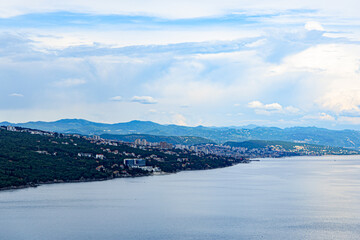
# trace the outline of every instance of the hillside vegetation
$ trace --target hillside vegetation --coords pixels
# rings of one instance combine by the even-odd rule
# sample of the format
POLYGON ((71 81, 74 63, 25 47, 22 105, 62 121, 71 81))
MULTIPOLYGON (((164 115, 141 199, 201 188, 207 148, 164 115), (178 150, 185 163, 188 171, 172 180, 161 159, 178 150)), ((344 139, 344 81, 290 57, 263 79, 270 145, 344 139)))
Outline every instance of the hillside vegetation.
POLYGON ((8 131, 0 128, 0 189, 9 187, 26 186, 43 183, 96 180, 118 177, 140 176, 152 174, 139 168, 130 168, 124 165, 124 159, 128 158, 135 159, 146 159, 146 165, 153 168, 158 168, 164 172, 175 172, 183 170, 194 170, 207 169, 230 166, 236 163, 244 161, 242 159, 233 159, 229 157, 220 157, 209 155, 199 157, 190 151, 184 150, 178 150, 156 149, 144 150, 119 143, 103 140, 95 140, 86 136, 72 135, 67 135, 22 129, 15 131, 8 131))

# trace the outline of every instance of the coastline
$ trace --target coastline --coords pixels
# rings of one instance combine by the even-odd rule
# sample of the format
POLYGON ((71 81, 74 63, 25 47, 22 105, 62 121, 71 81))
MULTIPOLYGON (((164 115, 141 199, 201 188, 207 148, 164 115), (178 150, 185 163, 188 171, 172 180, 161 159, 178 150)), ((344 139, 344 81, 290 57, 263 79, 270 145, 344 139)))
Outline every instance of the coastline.
MULTIPOLYGON (((17 186, 13 186, 2 188, 0 188, 0 192, 3 191, 11 190, 15 190, 29 188, 35 188, 42 185, 55 184, 74 183, 91 182, 95 182, 111 180, 121 178, 128 178, 143 177, 152 176, 157 174, 149 174, 147 175, 139 175, 131 176, 111 177, 107 178, 91 179, 87 179, 71 180, 65 181, 61 180, 57 180, 45 182, 41 182, 34 184, 35 183, 30 184, 17 186)), ((157 175, 166 175, 167 173, 161 174, 163 173, 157 175)))
POLYGON ((201 169, 195 169, 181 170, 174 172, 155 172, 147 174, 142 174, 130 176, 113 177, 105 178, 93 179, 89 179, 69 180, 70 181, 57 180, 45 182, 33 183, 25 185, 16 186, 12 186, 3 188, 0 188, 0 192, 7 191, 24 189, 31 188, 35 188, 42 185, 53 184, 75 183, 92 182, 96 182, 105 181, 123 178, 134 178, 143 177, 160 176, 174 174, 185 171, 202 171, 211 170, 230 167, 240 164, 245 163, 249 163, 252 161, 250 160, 245 160, 242 162, 235 163, 232 165, 217 168, 201 169))
MULTIPOLYGON (((266 157, 263 158, 260 158, 248 159, 244 160, 241 162, 235 163, 231 165, 217 168, 199 169, 193 169, 181 170, 173 172, 155 172, 147 174, 141 174, 130 176, 111 177, 107 178, 91 179, 87 179, 71 180, 67 181, 59 180, 50 181, 46 182, 32 183, 25 185, 5 187, 6 188, 0 188, 0 192, 5 191, 13 190, 17 190, 29 188, 35 188, 42 185, 52 184, 65 183, 73 183, 92 182, 105 181, 122 178, 134 178, 143 177, 158 176, 174 174, 185 171, 203 171, 231 167, 239 164, 255 162, 260 162, 261 160, 262 159, 266 159, 266 157)), ((293 156, 273 157, 271 157, 275 159, 284 158, 293 158, 307 156, 305 157, 327 156, 331 157, 332 156, 347 156, 360 155, 360 154, 356 154, 342 155, 330 154, 332 155, 311 155, 293 156)))

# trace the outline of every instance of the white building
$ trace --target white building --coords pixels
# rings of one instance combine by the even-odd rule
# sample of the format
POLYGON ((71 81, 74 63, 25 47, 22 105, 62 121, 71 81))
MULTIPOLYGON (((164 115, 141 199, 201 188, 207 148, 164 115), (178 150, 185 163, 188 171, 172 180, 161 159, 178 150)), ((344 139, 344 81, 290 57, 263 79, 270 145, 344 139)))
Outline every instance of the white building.
POLYGON ((16 131, 16 128, 12 126, 7 126, 7 130, 10 131, 16 131))
POLYGON ((103 160, 105 157, 103 154, 96 154, 95 158, 98 159, 99 159, 103 160))

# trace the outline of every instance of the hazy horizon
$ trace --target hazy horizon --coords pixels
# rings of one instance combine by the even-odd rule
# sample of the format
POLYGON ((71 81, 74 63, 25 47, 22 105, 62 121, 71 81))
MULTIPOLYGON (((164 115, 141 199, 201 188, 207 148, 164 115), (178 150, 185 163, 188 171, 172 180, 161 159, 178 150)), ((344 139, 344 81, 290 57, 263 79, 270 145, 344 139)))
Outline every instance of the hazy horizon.
POLYGON ((262 125, 251 124, 243 125, 236 125, 224 126, 218 125, 220 126, 212 125, 181 125, 173 123, 160 123, 155 121, 134 119, 128 121, 114 122, 96 121, 92 121, 87 119, 77 118, 66 118, 62 119, 58 119, 46 121, 40 120, 29 121, 23 122, 17 122, 1 121, 0 123, 7 122, 11 124, 22 124, 32 122, 56 122, 64 120, 82 120, 90 122, 105 124, 112 124, 127 123, 136 121, 143 122, 151 122, 156 124, 165 125, 172 125, 190 127, 197 127, 218 128, 242 128, 246 129, 246 127, 255 128, 255 127, 266 128, 279 128, 281 129, 297 127, 312 128, 323 128, 331 130, 354 130, 358 131, 358 129, 344 128, 328 127, 324 127, 312 125, 306 125, 302 126, 296 125, 284 127, 280 126, 262 125))
POLYGON ((178 2, 157 0, 149 2, 141 0, 127 1, 106 0, 101 2, 91 0, 61 1, 36 0, 32 1, 15 0, 1 3, 0 16, 0 73, 1 77, 0 102, 0 121, 18 122, 39 121, 52 121, 65 118, 78 118, 107 123, 126 122, 136 119, 166 124, 174 124, 188 126, 242 126, 251 124, 270 127, 313 126, 332 129, 351 129, 360 130, 360 32, 358 26, 360 19, 357 10, 360 3, 353 0, 323 2, 306 0, 274 1, 270 2, 262 0, 184 1, 178 2))

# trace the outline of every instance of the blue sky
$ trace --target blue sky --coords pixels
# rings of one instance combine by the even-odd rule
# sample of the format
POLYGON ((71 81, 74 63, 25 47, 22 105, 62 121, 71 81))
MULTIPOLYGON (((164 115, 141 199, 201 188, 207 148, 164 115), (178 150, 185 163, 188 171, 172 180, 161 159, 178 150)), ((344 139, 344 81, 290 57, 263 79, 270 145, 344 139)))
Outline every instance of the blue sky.
POLYGON ((42 120, 49 121, 64 118, 82 118, 94 121, 114 123, 139 119, 168 124, 218 126, 238 126, 252 124, 283 127, 296 126, 315 126, 339 129, 347 128, 360 129, 360 19, 356 10, 360 4, 353 0, 337 1, 261 1, 215 0, 203 1, 144 1, 140 0, 126 1, 53 1, 37 0, 31 1, 16 0, 2 4, 0 11, 0 121, 22 122, 42 120))

